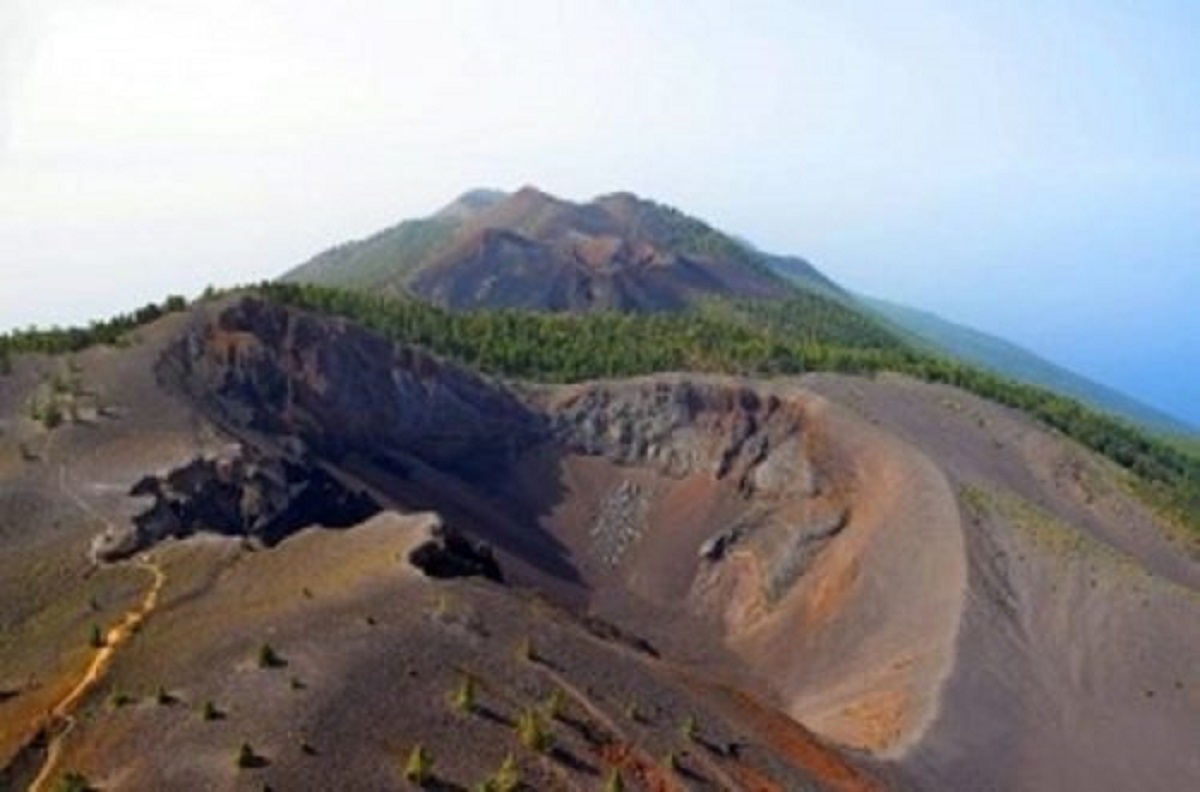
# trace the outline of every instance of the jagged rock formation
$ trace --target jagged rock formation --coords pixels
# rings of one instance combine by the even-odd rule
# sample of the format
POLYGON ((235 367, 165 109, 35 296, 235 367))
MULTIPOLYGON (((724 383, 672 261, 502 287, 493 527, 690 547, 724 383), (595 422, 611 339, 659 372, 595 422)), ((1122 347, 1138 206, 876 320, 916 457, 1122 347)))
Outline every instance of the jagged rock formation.
POLYGON ((432 529, 430 538, 413 549, 408 556, 409 562, 419 569, 427 576, 436 578, 481 577, 497 582, 503 582, 503 575, 492 548, 484 542, 474 542, 459 532, 440 523, 432 529))
POLYGON ((162 359, 160 377, 194 397, 227 426, 274 437, 299 438, 314 453, 331 460, 353 455, 385 461, 392 455, 411 457, 443 469, 465 471, 501 466, 542 437, 541 419, 506 388, 412 347, 397 347, 351 323, 323 318, 255 299, 243 299, 223 311, 213 320, 193 329, 162 359))
POLYGON ((146 476, 131 488, 130 496, 152 498, 151 506, 134 516, 127 532, 108 530, 97 536, 92 545, 92 557, 102 562, 122 559, 167 538, 182 538, 200 531, 251 538, 269 546, 305 526, 346 527, 356 525, 380 510, 377 502, 365 492, 353 490, 311 460, 294 460, 236 446, 222 456, 198 458, 161 476, 146 476))
POLYGON ((774 497, 788 492, 812 495, 817 491, 813 472, 801 451, 804 415, 793 405, 786 406, 776 394, 761 394, 749 386, 718 386, 680 379, 675 381, 659 378, 631 386, 594 386, 560 397, 552 407, 552 425, 557 436, 570 452, 603 457, 620 465, 647 464, 667 476, 680 479, 703 470, 719 480, 730 476, 747 496, 774 497))

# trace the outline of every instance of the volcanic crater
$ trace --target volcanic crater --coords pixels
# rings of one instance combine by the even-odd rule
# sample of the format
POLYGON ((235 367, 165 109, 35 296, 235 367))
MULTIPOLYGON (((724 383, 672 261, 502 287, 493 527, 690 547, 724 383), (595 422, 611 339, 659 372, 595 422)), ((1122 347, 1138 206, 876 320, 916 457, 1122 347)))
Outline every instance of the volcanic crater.
MULTIPOLYGON (((1068 788, 1105 780, 1143 789, 1189 776, 1186 736, 1195 723, 1198 568, 1122 484, 1119 472, 1019 414, 952 389, 894 377, 812 376, 766 381, 685 373, 557 386, 501 382, 375 335, 357 325, 242 295, 202 305, 149 327, 129 350, 93 349, 78 358, 79 373, 123 408, 47 435, 12 422, 22 453, 4 448, 0 469, 14 485, 0 499, 3 522, 30 526, 5 538, 36 566, 0 558, 0 601, 24 603, 2 612, 14 638, 1 644, 0 781, 16 786, 79 766, 106 788, 319 787, 395 788, 415 740, 435 749, 442 788, 461 788, 514 754, 533 788, 595 788, 609 767, 644 789, 1068 788), (86 663, 86 646, 19 637, 83 634, 88 624, 136 613, 138 626, 76 708, 47 720, 86 663), (555 699, 555 753, 537 760, 513 741, 516 727, 546 697, 555 699), (1141 762, 1106 760, 1138 734, 1137 722, 1159 724, 1141 762), (1103 649, 1107 629, 1156 644, 1154 656, 1103 649), (467 679, 475 686, 466 707, 447 706, 446 692, 467 679), (230 759, 243 739, 260 762, 247 769, 230 759), (145 593, 145 570, 154 571, 153 598, 145 593)), ((36 382, 36 371, 18 368, 0 404, 11 415, 36 382)))
POLYGON ((887 756, 919 738, 951 663, 965 585, 965 557, 955 496, 943 475, 919 453, 854 420, 822 398, 790 386, 699 375, 677 375, 559 387, 507 386, 411 349, 392 346, 353 325, 250 299, 239 302, 186 333, 160 360, 158 377, 196 403, 253 458, 260 479, 272 468, 306 469, 318 479, 283 486, 297 502, 312 486, 325 490, 321 510, 263 516, 271 493, 240 494, 245 532, 277 542, 281 525, 352 525, 376 509, 435 512, 451 528, 493 546, 508 579, 577 612, 599 614, 697 663, 732 652, 740 683, 773 696, 792 716, 840 742, 887 756))

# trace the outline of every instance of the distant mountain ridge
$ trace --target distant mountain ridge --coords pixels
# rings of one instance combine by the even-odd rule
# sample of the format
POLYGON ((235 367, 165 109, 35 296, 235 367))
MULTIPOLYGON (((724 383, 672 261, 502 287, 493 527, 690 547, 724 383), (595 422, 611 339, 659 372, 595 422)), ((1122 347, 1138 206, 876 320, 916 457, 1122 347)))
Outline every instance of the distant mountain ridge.
POLYGON ((880 299, 858 296, 858 300, 886 321, 893 330, 912 344, 974 364, 1019 381, 1047 388, 1079 400, 1095 408, 1119 416, 1166 435, 1196 435, 1197 429, 1178 419, 1116 390, 1091 380, 1053 363, 1011 342, 947 320, 932 313, 880 299))
POLYGON ((602 196, 583 204, 560 199, 531 186, 512 193, 473 189, 427 218, 404 221, 368 238, 334 247, 286 274, 284 280, 412 294, 449 308, 516 308, 557 311, 626 310, 649 311, 680 310, 708 297, 775 299, 795 294, 796 284, 824 294, 840 292, 835 284, 802 259, 779 259, 789 263, 789 279, 775 272, 775 258, 760 252, 675 209, 622 192, 602 196))
POLYGON ((1049 388, 1164 435, 1196 437, 1197 428, 1126 395, 1074 373, 1009 342, 910 307, 851 294, 802 257, 770 254, 676 209, 626 192, 613 192, 579 204, 527 186, 511 193, 495 189, 471 189, 429 216, 405 220, 368 237, 331 248, 285 274, 282 281, 367 290, 399 296, 413 296, 448 309, 504 308, 575 313, 607 310, 649 312, 685 310, 712 298, 740 300, 779 300, 814 295, 881 326, 914 347, 952 358, 1024 383, 1049 388))

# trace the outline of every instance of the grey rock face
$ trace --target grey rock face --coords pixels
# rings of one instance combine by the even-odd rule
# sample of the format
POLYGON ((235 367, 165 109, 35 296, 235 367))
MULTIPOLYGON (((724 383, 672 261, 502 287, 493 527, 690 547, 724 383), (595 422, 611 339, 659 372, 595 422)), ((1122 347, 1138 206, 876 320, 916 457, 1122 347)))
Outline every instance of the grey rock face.
POLYGON ((545 435, 541 417, 501 385, 411 347, 397 346, 349 322, 312 315, 256 299, 245 299, 226 309, 216 320, 194 330, 163 360, 161 375, 213 409, 227 424, 277 435, 297 436, 322 456, 335 459, 352 452, 373 456, 392 451, 415 457, 438 468, 456 472, 503 464, 545 435))
POLYGON ((602 457, 623 465, 649 466, 676 479, 707 471, 717 480, 734 475, 745 496, 778 497, 799 487, 810 495, 818 486, 802 450, 803 430, 802 416, 773 395, 763 395, 747 387, 713 382, 645 382, 594 386, 558 408, 551 418, 553 434, 568 451, 602 457))
POLYGON ((628 548, 639 539, 646 527, 646 513, 649 507, 648 495, 642 488, 625 479, 601 503, 599 514, 590 532, 598 552, 605 563, 612 567, 618 565, 628 548))

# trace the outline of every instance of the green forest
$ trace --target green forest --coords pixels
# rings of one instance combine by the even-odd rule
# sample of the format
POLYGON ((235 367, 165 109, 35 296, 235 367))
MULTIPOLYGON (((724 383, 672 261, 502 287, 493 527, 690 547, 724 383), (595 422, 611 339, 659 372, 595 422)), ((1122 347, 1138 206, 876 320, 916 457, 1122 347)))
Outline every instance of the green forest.
MULTIPOLYGON (((787 300, 772 303, 712 301, 684 313, 631 314, 627 313, 560 314, 508 310, 450 312, 419 301, 314 285, 268 282, 247 290, 279 303, 353 320, 398 343, 419 345, 447 358, 500 377, 550 383, 684 371, 766 376, 822 371, 869 375, 890 370, 929 382, 946 383, 1025 412, 1132 471, 1141 481, 1144 495, 1196 533, 1200 533, 1200 457, 1176 443, 1154 437, 1124 421, 1090 409, 1068 398, 911 348, 870 319, 832 300, 802 292, 787 300)), ((0 337, 0 372, 7 371, 11 354, 20 352, 67 353, 98 343, 119 344, 130 330, 186 305, 182 298, 175 298, 84 328, 21 331, 0 337)))

